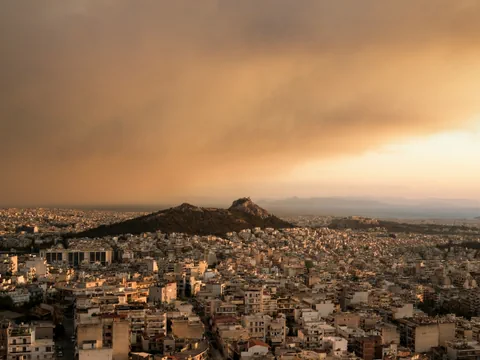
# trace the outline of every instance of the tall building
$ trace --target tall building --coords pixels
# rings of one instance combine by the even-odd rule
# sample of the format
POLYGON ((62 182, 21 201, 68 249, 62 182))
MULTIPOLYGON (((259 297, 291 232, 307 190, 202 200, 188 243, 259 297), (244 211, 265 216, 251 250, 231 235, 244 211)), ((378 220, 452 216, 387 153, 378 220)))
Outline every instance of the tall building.
POLYGON ((95 357, 106 358, 110 355, 112 360, 128 360, 128 355, 130 351, 130 322, 122 316, 116 315, 103 315, 94 317, 77 325, 77 338, 76 338, 79 360, 95 357))
MULTIPOLYGON (((263 313, 264 304, 264 287, 250 287, 244 291, 244 295, 245 313, 247 315, 254 314, 263 313)), ((268 305, 268 300, 265 300, 265 301, 268 305)))
POLYGON ((454 321, 440 319, 424 318, 413 318, 411 319, 401 319, 397 322, 399 323, 400 339, 401 345, 405 346, 418 353, 429 352, 432 348, 440 346, 445 346, 447 342, 455 340, 455 334, 456 326, 454 321))

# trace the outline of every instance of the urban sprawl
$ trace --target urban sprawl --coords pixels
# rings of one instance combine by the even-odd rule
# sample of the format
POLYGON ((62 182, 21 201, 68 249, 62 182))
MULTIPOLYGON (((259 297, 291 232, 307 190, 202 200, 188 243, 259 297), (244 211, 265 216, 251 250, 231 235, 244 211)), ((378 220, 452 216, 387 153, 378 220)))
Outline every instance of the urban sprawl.
POLYGON ((184 360, 223 359, 247 360, 260 359, 278 360, 411 359, 467 360, 480 358, 480 250, 467 244, 476 244, 479 238, 473 229, 455 230, 434 234, 408 232, 394 233, 376 225, 375 219, 352 219, 372 225, 367 228, 328 228, 331 218, 319 217, 301 218, 296 229, 257 228, 228 233, 220 237, 155 232, 136 235, 126 234, 95 239, 70 237, 66 234, 135 217, 139 213, 36 209, 30 210, 0 209, 0 359, 17 360, 46 360, 62 358, 84 360, 184 360))

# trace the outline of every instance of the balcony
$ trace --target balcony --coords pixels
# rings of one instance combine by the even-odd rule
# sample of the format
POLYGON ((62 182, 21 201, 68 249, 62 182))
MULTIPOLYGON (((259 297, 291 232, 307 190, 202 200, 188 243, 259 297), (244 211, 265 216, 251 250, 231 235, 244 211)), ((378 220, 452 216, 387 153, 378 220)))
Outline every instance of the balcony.
POLYGON ((31 349, 28 349, 28 347, 25 351, 21 350, 12 350, 8 352, 11 354, 29 354, 31 353, 31 349))
POLYGON ((271 337, 271 339, 270 339, 273 344, 279 344, 283 343, 284 339, 285 338, 278 336, 280 337, 271 337))

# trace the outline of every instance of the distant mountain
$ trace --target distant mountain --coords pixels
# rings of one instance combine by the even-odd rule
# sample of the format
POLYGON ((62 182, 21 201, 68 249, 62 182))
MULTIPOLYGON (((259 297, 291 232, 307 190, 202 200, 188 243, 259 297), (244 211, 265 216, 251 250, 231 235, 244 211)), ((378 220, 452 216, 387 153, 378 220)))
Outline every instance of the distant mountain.
POLYGON ((160 231, 164 233, 180 232, 189 234, 206 235, 223 235, 228 232, 259 227, 264 228, 268 227, 275 228, 293 228, 293 225, 270 214, 264 209, 252 202, 250 198, 244 198, 234 201, 229 209, 199 207, 185 203, 179 206, 156 212, 143 216, 110 225, 105 225, 74 234, 73 237, 97 237, 112 236, 124 234, 139 234, 145 232, 153 232, 160 231))
POLYGON ((399 219, 418 218, 471 219, 479 214, 480 210, 480 201, 459 199, 436 199, 432 198, 422 199, 384 198, 352 197, 326 197, 304 198, 293 197, 293 198, 260 201, 259 204, 269 210, 281 215, 323 215, 346 216, 358 215, 361 216, 383 218, 401 218, 399 219))
POLYGON ((460 235, 467 234, 471 236, 480 236, 480 228, 473 226, 436 224, 428 223, 407 223, 359 217, 350 217, 348 218, 337 218, 332 220, 332 222, 327 226, 331 229, 350 229, 365 230, 379 227, 384 228, 391 233, 412 233, 434 235, 460 235))

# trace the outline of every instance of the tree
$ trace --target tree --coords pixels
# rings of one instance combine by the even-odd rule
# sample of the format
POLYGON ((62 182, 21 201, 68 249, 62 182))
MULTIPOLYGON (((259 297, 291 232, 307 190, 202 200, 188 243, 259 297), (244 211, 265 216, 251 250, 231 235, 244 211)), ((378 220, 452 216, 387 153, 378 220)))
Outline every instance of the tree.
POLYGON ((305 266, 307 269, 308 270, 309 270, 314 267, 313 261, 311 260, 305 260, 305 266))
POLYGON ((65 327, 61 324, 59 324, 55 326, 54 330, 54 334, 56 338, 57 338, 61 337, 65 335, 65 327))
POLYGON ((0 307, 1 309, 10 310, 14 309, 15 306, 13 301, 11 297, 7 295, 8 296, 1 296, 0 299, 0 307))

